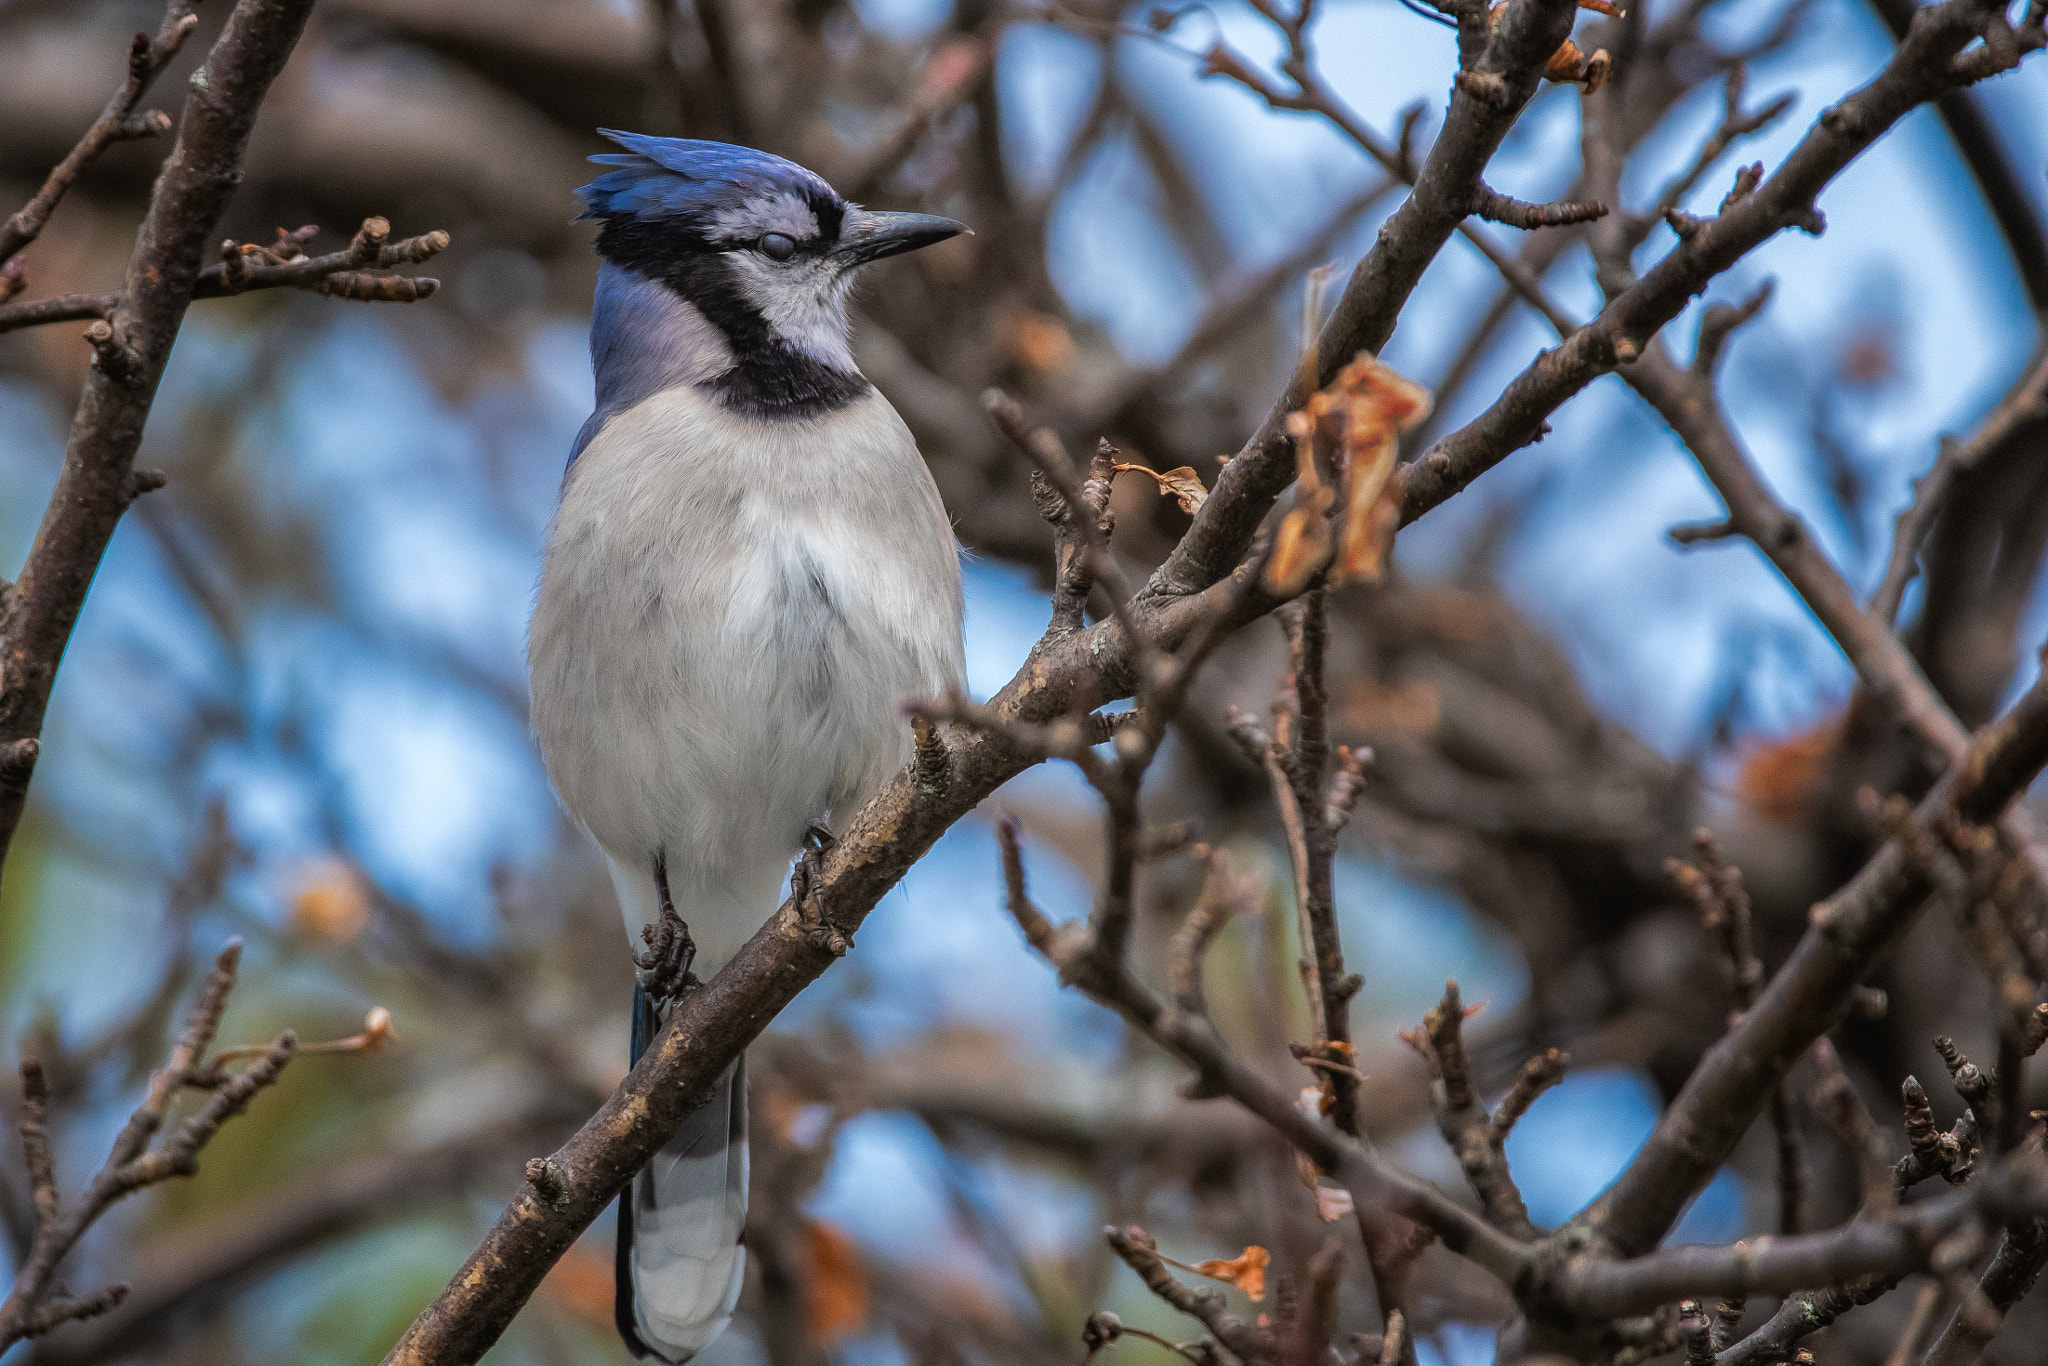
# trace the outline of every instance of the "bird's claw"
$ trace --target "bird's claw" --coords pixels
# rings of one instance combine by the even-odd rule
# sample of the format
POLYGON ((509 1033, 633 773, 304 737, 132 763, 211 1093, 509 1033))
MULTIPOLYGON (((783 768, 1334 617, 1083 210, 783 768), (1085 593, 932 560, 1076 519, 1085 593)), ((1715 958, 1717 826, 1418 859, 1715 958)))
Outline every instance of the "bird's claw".
POLYGON ((805 832, 804 849, 791 873, 791 890, 804 936, 808 944, 842 958, 852 946, 851 936, 830 920, 817 887, 817 861, 837 843, 836 838, 823 825, 813 824, 805 832))
POLYGON ((635 955, 636 983, 657 1004, 672 1000, 697 983, 690 971, 697 950, 687 925, 676 910, 669 892, 663 867, 658 863, 655 872, 660 908, 657 918, 641 929, 646 951, 635 955))

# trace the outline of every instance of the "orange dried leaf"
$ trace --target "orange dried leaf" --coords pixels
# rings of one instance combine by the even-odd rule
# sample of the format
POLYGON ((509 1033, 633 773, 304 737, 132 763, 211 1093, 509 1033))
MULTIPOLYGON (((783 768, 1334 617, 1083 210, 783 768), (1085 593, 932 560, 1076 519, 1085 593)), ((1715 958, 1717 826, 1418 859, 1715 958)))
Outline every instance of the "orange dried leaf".
POLYGON ((1432 406, 1427 390, 1395 372, 1369 353, 1362 353, 1339 373, 1329 392, 1344 397, 1347 425, 1344 435, 1350 486, 1338 571, 1332 581, 1356 578, 1372 582, 1380 580, 1399 520, 1402 481, 1397 474, 1398 434, 1424 420, 1432 406))
POLYGON ((1345 399, 1353 425, 1353 438, 1389 425, 1399 432, 1409 430, 1425 419, 1431 410, 1431 397, 1427 389, 1394 371, 1369 352, 1362 352, 1340 371, 1326 393, 1345 399))
POLYGON ((1578 8, 1590 10, 1615 18, 1624 18, 1626 12, 1624 8, 1611 3, 1607 0, 1578 0, 1578 8))
POLYGON ((1330 530, 1321 508, 1312 504, 1329 502, 1327 490, 1317 490, 1321 497, 1310 499, 1290 510, 1282 520, 1265 572, 1266 586, 1276 594, 1287 598, 1299 594, 1316 571, 1326 561, 1330 547, 1330 530))
POLYGON ((1378 582, 1382 577, 1400 520, 1403 479, 1396 477, 1396 442, 1391 430, 1380 439, 1375 450, 1355 452, 1353 468, 1351 494, 1343 532, 1339 578, 1378 582))
POLYGON ((802 1232, 802 1254, 808 1265, 803 1290, 806 1332, 814 1344, 832 1346, 866 1325, 869 1309, 869 1287, 866 1273, 851 1237, 837 1226, 822 1221, 806 1220, 802 1232))
POLYGON ((1262 1301, 1265 1293, 1266 1272, 1270 1259, 1269 1251, 1259 1246, 1247 1246, 1237 1258, 1226 1260, 1210 1260, 1193 1265, 1190 1269, 1201 1275, 1230 1284, 1240 1289, 1254 1302, 1262 1301))
POLYGON ((1588 94, 1598 90, 1605 82, 1611 70, 1611 58, 1605 49, 1596 49, 1591 55, 1585 54, 1571 39, 1566 39, 1550 58, 1546 66, 1545 76, 1554 81, 1579 83, 1588 94))
POLYGON ((1544 76, 1553 81, 1566 82, 1575 81, 1586 57, 1573 40, 1567 38, 1547 61, 1544 76))
POLYGON ((1113 466, 1115 472, 1139 472, 1151 478, 1158 486, 1161 492, 1173 496, 1183 510, 1191 516, 1198 512, 1208 496, 1207 490, 1192 467, 1183 466, 1164 472, 1155 471, 1144 465, 1120 463, 1113 466))
POLYGON ((1381 575, 1399 517, 1398 434, 1422 421, 1430 409, 1429 392, 1387 367, 1366 351, 1342 368, 1328 387, 1314 394, 1287 418, 1286 428, 1296 447, 1298 488, 1295 505, 1283 519, 1264 575, 1268 588, 1287 596, 1300 592, 1316 572, 1328 564, 1336 536, 1328 521, 1344 488, 1341 557, 1328 574, 1332 585, 1353 577, 1375 580, 1381 575))

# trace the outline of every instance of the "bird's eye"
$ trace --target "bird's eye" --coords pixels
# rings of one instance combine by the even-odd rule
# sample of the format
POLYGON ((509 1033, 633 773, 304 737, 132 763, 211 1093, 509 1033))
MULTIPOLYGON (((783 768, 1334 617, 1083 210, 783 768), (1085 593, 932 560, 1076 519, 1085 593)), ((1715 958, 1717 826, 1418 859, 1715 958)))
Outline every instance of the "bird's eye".
POLYGON ((789 260, 795 254, 796 244, 792 237, 779 233, 767 233, 758 241, 758 250, 772 260, 780 262, 789 260))

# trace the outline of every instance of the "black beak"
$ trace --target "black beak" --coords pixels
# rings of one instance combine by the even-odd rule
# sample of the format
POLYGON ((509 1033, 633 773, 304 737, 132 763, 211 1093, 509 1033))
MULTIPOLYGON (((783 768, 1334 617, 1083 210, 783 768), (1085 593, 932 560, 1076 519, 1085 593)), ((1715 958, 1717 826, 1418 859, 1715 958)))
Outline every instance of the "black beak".
POLYGON ((943 217, 916 213, 852 210, 847 214, 839 245, 832 254, 846 269, 931 245, 970 231, 964 224, 943 217))

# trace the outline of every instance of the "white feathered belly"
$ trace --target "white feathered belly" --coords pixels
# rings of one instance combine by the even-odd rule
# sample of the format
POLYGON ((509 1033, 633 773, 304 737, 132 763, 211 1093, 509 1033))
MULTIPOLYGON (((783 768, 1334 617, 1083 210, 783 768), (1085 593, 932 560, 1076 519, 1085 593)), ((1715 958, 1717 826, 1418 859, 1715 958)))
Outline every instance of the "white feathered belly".
POLYGON ((665 392, 612 419, 573 464, 551 527, 529 646, 534 729, 562 800, 610 856, 629 927, 653 915, 651 869, 659 857, 706 967, 716 967, 772 910, 775 889, 810 822, 847 815, 902 763, 909 741, 900 701, 939 692, 962 676, 958 546, 910 433, 878 393, 818 420, 771 422, 734 415, 687 388, 665 392))

